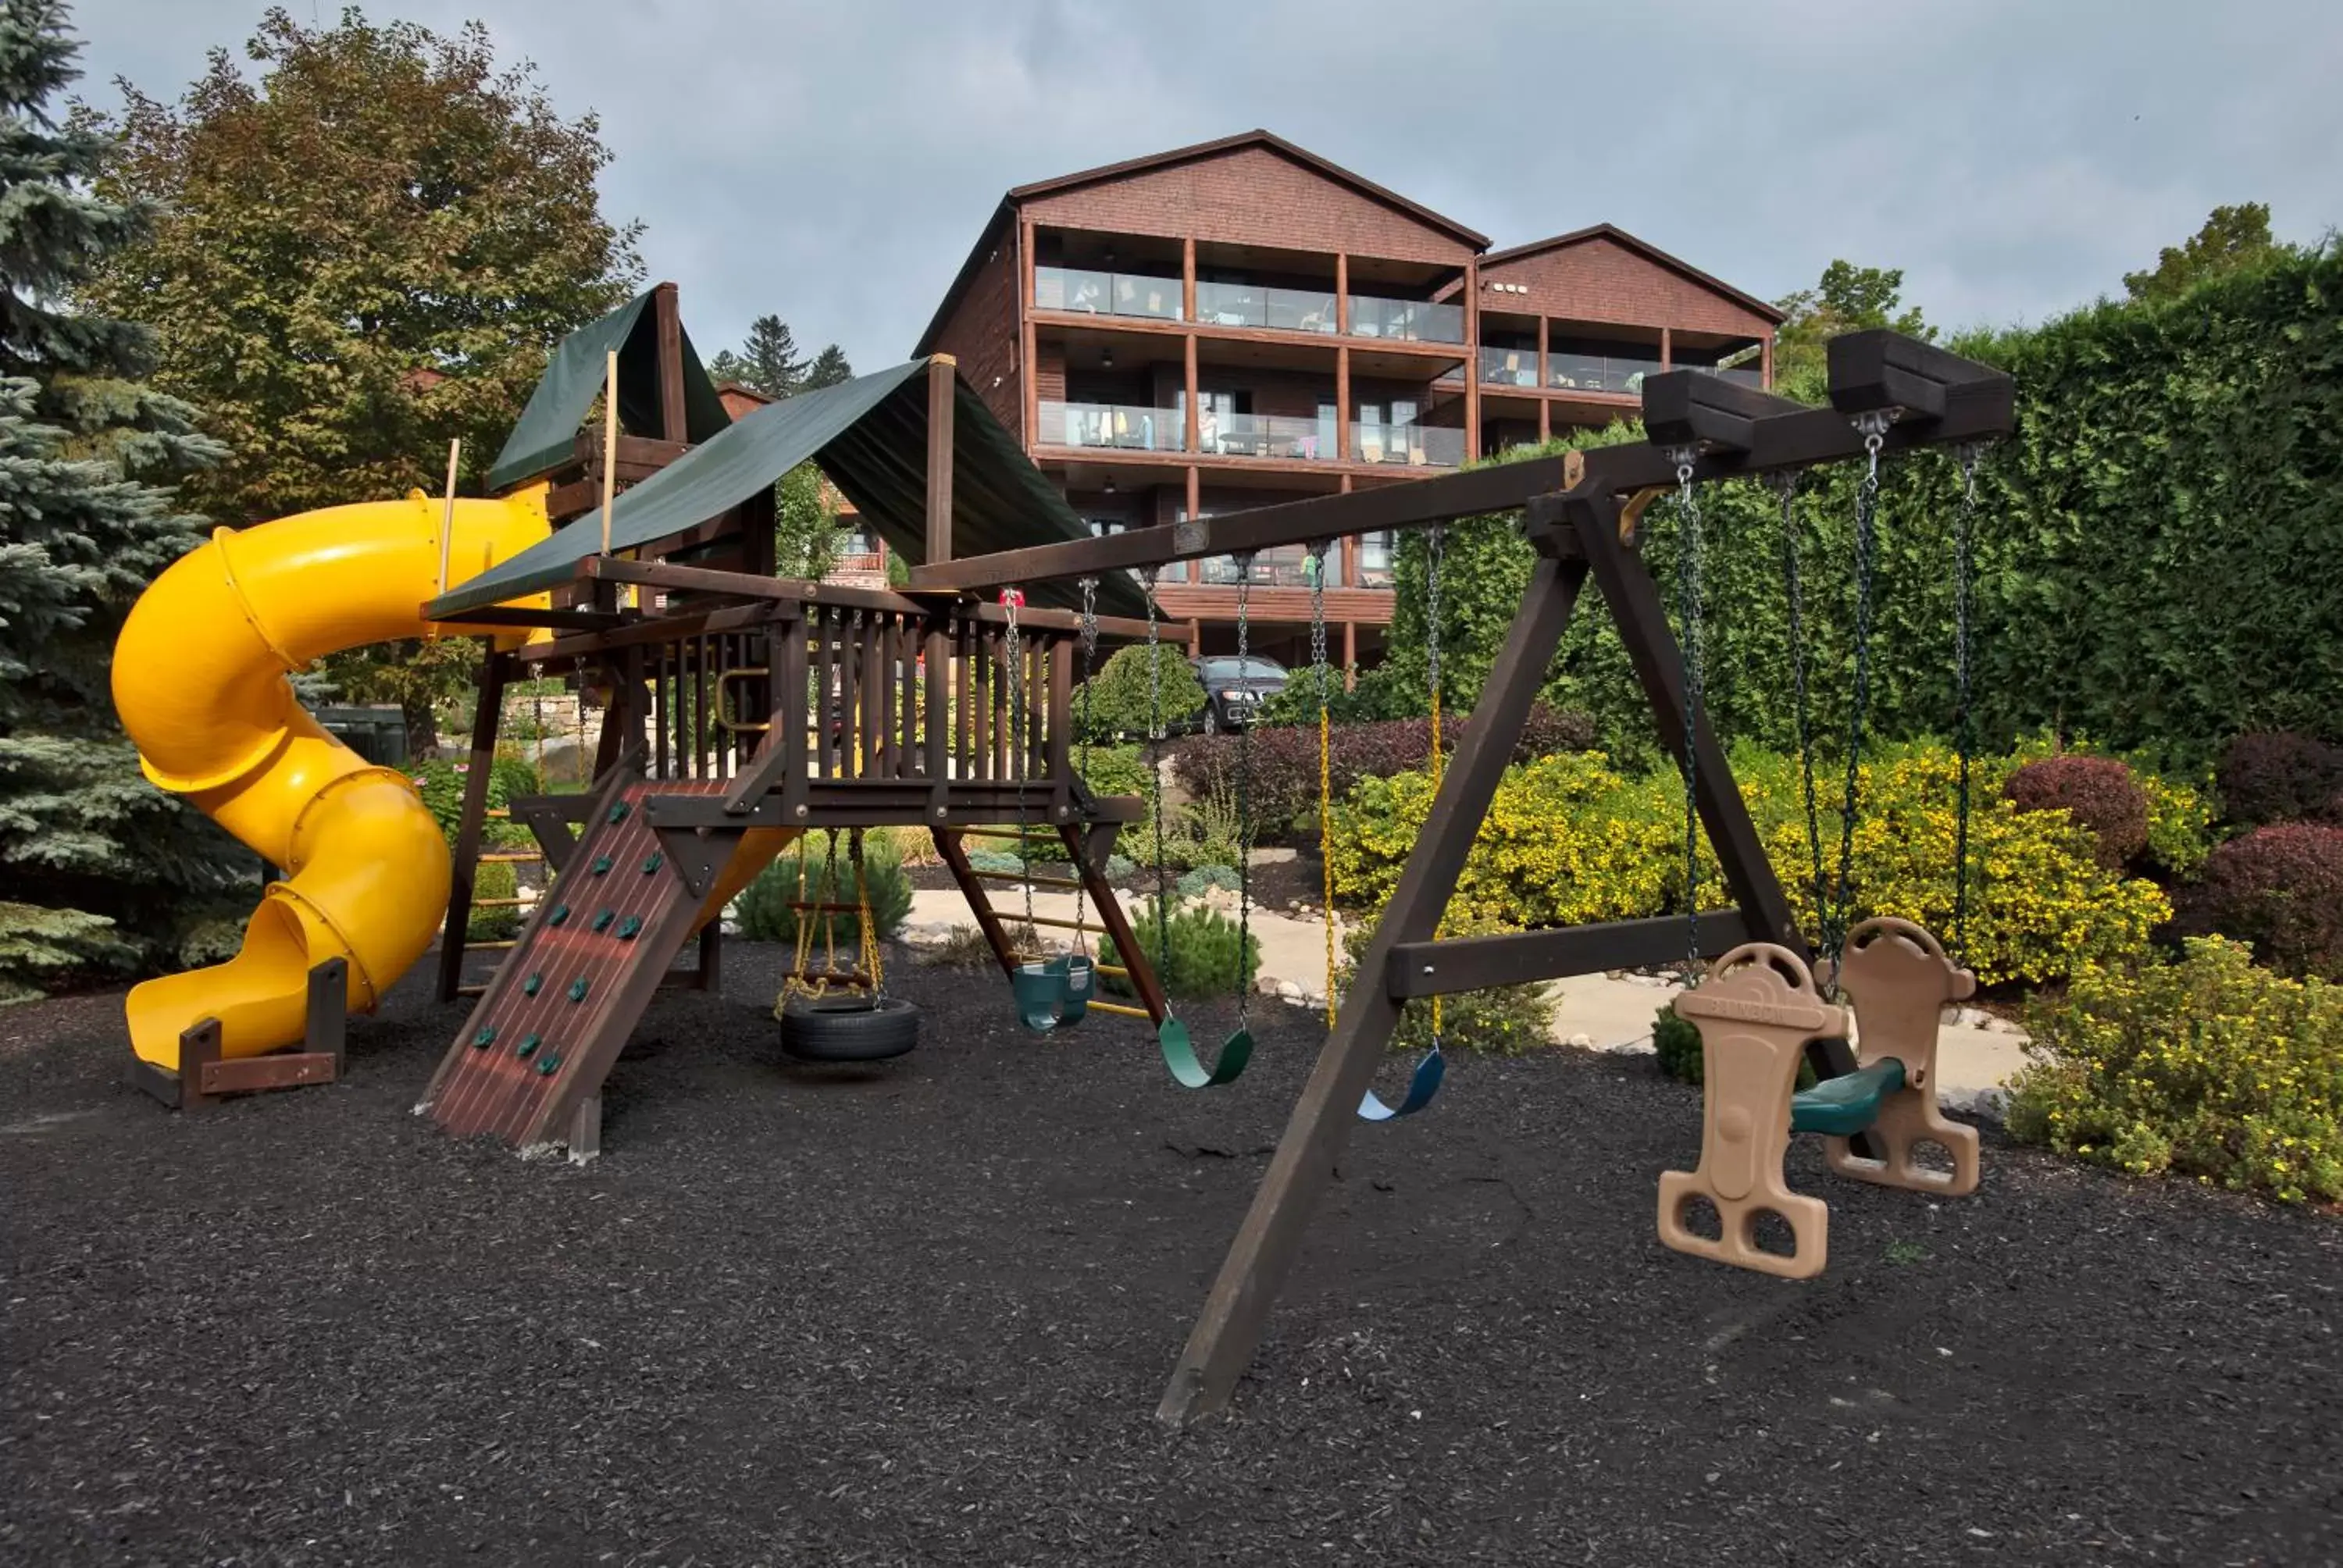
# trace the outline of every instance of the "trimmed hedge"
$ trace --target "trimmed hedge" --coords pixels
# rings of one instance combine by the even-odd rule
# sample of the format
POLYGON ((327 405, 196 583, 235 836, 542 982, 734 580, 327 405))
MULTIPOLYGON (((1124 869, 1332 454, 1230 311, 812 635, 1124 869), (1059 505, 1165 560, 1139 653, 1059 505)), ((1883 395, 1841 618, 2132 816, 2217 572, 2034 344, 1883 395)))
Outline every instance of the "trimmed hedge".
POLYGON ((2288 976, 2343 980, 2343 828, 2310 823, 2277 823, 2258 828, 2214 849, 2207 861, 2202 886, 2196 896, 2192 922, 2250 944, 2263 960, 2288 976))
MULTIPOLYGON (((1682 912, 1684 893, 1682 785, 1673 770, 1627 777, 1594 755, 1566 755, 1515 767, 1504 776, 1451 906, 1458 914, 1514 928, 1541 928, 1682 912)), ((2087 959, 2137 952, 2171 912, 2166 895, 2151 881, 2117 876, 2098 864, 2097 840, 2063 813, 2024 812, 1989 793, 1973 809, 1968 962, 1985 982, 2057 979, 2087 959)), ((1950 936, 1955 892, 1955 758, 1942 747, 1913 747, 1885 756, 1861 769, 1861 810, 1854 837, 1852 919, 1898 915, 1950 936)), ((1328 854, 1339 899, 1351 907, 1376 908, 1388 899, 1428 817, 1433 790, 1424 773, 1365 779, 1338 809, 1328 854)), ((1734 763, 1762 842, 1805 930, 1815 930, 1816 900, 1796 760, 1741 748, 1734 763)), ((1723 900, 1719 870, 1704 841, 1699 866, 1703 904, 1723 900)), ((1825 805, 1825 895, 1834 899, 1837 811, 1825 805)))
POLYGON ((2237 737, 2223 754, 2217 779, 2230 822, 2249 827, 2320 817, 2343 818, 2343 749, 2295 732, 2254 732, 2237 737))
POLYGON ((2090 830, 2097 842, 2099 864, 2110 870, 2120 870, 2144 852, 2149 839, 2149 802, 2127 764, 2116 759, 2082 755, 2062 755, 2027 763, 2010 773, 2003 787, 2003 796, 2021 811, 2064 809, 2079 825, 2090 830))

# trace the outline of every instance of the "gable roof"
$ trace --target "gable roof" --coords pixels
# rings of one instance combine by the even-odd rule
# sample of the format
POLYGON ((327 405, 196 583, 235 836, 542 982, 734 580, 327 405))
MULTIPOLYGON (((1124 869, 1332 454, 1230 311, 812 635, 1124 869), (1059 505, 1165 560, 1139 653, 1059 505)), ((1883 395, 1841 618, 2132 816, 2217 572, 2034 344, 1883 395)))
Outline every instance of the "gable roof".
POLYGON ((1477 253, 1487 249, 1490 237, 1267 130, 1257 129, 1011 187, 990 218, 914 348, 914 356, 928 355, 1003 229, 1022 204, 1035 198, 1209 158, 1248 147, 1269 149, 1455 238, 1477 253))
POLYGON ((1614 242, 1737 303, 1775 325, 1786 319, 1784 312, 1771 304, 1748 294, 1611 224, 1602 223, 1486 254, 1480 258, 1481 276, 1487 278, 1492 269, 1508 262, 1601 238, 1614 242))
MULTIPOLYGON (((926 560, 928 362, 916 362, 769 404, 734 422, 616 498, 610 511, 609 545, 618 551, 669 540, 741 503, 802 462, 811 459, 899 555, 913 565, 926 560)), ((952 435, 952 542, 954 555, 974 555, 1091 537, 1089 528, 955 372, 952 435)), ((430 602, 426 614, 439 620, 538 592, 572 579, 578 561, 600 552, 603 530, 599 508, 430 602)), ((1098 579, 1099 608, 1110 614, 1139 616, 1146 602, 1128 573, 1109 573, 1098 579)), ((1034 603, 1080 608, 1079 589, 1070 581, 1032 584, 1034 603)))
MULTIPOLYGON (((570 458, 581 422, 603 389, 608 351, 618 352, 618 399, 621 426, 631 434, 660 429, 660 362, 653 288, 572 334, 555 347, 540 378, 488 474, 488 488, 499 493, 554 470, 570 458)), ((731 423, 688 337, 679 329, 688 441, 709 441, 731 423)))

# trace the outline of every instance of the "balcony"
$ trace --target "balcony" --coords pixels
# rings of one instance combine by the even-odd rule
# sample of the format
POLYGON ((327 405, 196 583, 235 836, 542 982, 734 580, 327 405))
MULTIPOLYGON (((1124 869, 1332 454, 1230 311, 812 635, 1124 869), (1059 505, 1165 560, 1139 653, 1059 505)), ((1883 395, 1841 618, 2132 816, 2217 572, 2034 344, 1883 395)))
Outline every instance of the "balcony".
POLYGON ((1735 384, 1758 390, 1765 390, 1765 381, 1761 369, 1745 367, 1723 367, 1693 365, 1678 367, 1718 377, 1735 384))
POLYGON ((1534 347, 1483 347, 1480 350, 1480 378, 1484 385, 1513 387, 1534 389, 1538 386, 1538 355, 1534 347))
POLYGON ((1196 286, 1196 317, 1202 324, 1329 334, 1336 330, 1336 296, 1331 291, 1300 290, 1237 283, 1199 281, 1196 286))
POLYGON ((1184 416, 1179 409, 1043 400, 1038 405, 1037 443, 1049 446, 1175 452, 1184 449, 1184 416))
POLYGON ((1657 357, 1611 354, 1600 355, 1569 352, 1550 352, 1548 358, 1548 385, 1554 388, 1601 392, 1633 396, 1640 394, 1644 377, 1660 373, 1663 367, 1657 357))
POLYGON ((1294 460, 1329 461, 1336 457, 1332 423, 1312 417, 1227 413, 1207 408, 1199 415, 1199 450, 1204 454, 1294 460))
POLYGON ((1459 306, 1432 302, 1393 299, 1353 294, 1349 298, 1349 329, 1351 336, 1403 341, 1460 345, 1465 341, 1464 310, 1459 306))
POLYGON ((1175 321, 1182 320, 1182 286, 1180 278, 1051 266, 1035 267, 1034 309, 1175 321))
POLYGON ((1461 428, 1409 424, 1397 426, 1363 423, 1353 426, 1351 447, 1353 461, 1369 464, 1451 468, 1462 466, 1465 452, 1465 434, 1461 428))

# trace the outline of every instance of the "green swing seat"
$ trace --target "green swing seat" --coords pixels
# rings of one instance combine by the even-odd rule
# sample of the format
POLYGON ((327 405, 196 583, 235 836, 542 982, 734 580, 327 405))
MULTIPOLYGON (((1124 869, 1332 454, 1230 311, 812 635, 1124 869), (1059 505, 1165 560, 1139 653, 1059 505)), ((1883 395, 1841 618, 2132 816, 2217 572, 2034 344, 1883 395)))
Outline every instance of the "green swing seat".
POLYGON ((1792 1131, 1851 1137, 1870 1128, 1876 1121, 1884 1097, 1905 1087, 1905 1067, 1899 1060, 1887 1058, 1793 1095, 1792 1131))

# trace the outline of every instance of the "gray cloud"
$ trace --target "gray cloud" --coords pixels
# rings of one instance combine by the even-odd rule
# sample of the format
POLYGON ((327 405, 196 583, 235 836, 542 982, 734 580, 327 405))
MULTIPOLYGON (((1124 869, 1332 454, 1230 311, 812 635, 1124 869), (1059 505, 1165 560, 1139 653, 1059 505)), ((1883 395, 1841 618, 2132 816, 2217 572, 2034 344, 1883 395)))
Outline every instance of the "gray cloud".
MULTIPOLYGON (((1262 125, 1509 244, 1610 220, 1763 297, 1806 286, 1835 256, 1906 269, 1907 296, 1942 323, 2032 321, 2120 289, 2120 276, 2191 232, 2217 203, 2266 200, 2283 236, 2312 239, 2343 218, 2343 10, 2329 0, 2266 0, 2211 7, 2191 0, 1969 0, 1958 6, 1807 0, 1650 0, 1633 5, 1507 0, 1167 5, 1142 0, 870 0, 854 5, 779 0, 407 0, 396 12, 439 29, 481 15, 506 59, 532 58, 565 113, 598 112, 617 161, 604 177, 606 211, 648 223, 643 250, 654 276, 677 279, 704 352, 738 340, 753 314, 778 310, 809 346, 838 339, 863 368, 902 358, 1006 186, 1262 125)), ((256 0, 112 0, 82 9, 93 99, 117 73, 161 95, 193 79, 207 45, 239 45, 262 11, 256 0)))

